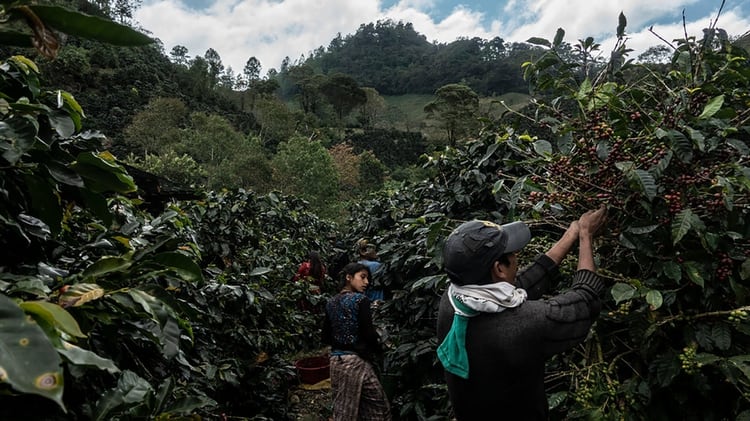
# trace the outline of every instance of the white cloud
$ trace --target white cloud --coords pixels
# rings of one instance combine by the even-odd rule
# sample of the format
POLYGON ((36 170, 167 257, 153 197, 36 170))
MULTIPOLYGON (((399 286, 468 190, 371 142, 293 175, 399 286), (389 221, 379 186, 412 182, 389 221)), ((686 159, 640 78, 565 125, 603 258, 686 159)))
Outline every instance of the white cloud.
MULTIPOLYGON (((326 47, 339 32, 344 36, 354 33, 360 25, 386 19, 412 23, 416 31, 424 35, 429 41, 450 42, 459 37, 478 37, 486 39, 498 36, 508 41, 523 41, 533 36, 552 38, 558 27, 563 27, 566 32, 565 40, 572 43, 591 35, 605 48, 612 44, 620 10, 628 17, 628 46, 636 50, 633 55, 660 41, 646 29, 652 25, 655 31, 669 41, 682 36, 682 10, 706 10, 705 4, 698 5, 699 0, 614 0, 602 1, 580 0, 507 0, 502 16, 486 16, 466 3, 456 6, 439 22, 430 16, 436 6, 435 0, 402 0, 385 10, 377 0, 216 0, 209 8, 199 11, 188 8, 178 0, 152 0, 146 2, 136 13, 135 19, 162 41, 167 54, 175 44, 187 46, 191 56, 204 55, 207 48, 214 48, 220 55, 225 66, 231 66, 236 73, 241 72, 247 59, 254 56, 260 59, 264 72, 273 67, 278 68, 284 57, 289 56, 293 61, 321 46, 326 47), (666 15, 670 24, 655 24, 664 21, 666 15)), ((750 16, 736 5, 734 10, 724 10, 718 24, 732 35, 740 35, 750 28, 750 16)), ((714 9, 710 15, 694 17, 687 23, 688 34, 698 36, 716 14, 714 9)))

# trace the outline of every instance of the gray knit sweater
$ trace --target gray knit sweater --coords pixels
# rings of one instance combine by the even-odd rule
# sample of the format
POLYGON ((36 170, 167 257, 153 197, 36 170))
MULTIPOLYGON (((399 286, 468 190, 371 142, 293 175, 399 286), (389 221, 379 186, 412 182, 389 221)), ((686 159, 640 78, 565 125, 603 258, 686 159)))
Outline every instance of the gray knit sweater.
MULTIPOLYGON (((570 349, 584 340, 601 307, 600 297, 605 286, 601 278, 591 271, 583 270, 576 272, 570 289, 551 298, 541 299, 551 282, 559 273, 556 264, 546 255, 541 255, 516 277, 516 285, 527 290, 528 300, 518 307, 508 309, 500 313, 483 313, 469 320, 466 339, 466 344, 469 361, 469 379, 463 379, 447 372, 446 377, 451 402, 458 421, 495 420, 546 420, 549 413, 544 386, 545 361, 553 355, 570 349)), ((438 343, 442 342, 453 322, 453 309, 445 293, 440 304, 437 323, 438 343)))

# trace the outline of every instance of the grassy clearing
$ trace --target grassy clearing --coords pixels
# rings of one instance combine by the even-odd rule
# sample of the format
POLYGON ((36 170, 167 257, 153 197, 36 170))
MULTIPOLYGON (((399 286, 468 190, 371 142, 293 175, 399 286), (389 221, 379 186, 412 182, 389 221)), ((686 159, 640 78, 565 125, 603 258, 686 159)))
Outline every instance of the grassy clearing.
MULTIPOLYGON (((433 128, 426 124, 427 117, 424 111, 424 106, 434 100, 434 95, 407 94, 398 96, 384 96, 387 108, 380 124, 381 127, 394 128, 401 130, 413 131, 420 130, 428 137, 436 135, 433 128)), ((529 103, 531 96, 521 93, 508 93, 500 96, 480 98, 480 114, 495 119, 500 118, 509 108, 517 112, 529 103)))

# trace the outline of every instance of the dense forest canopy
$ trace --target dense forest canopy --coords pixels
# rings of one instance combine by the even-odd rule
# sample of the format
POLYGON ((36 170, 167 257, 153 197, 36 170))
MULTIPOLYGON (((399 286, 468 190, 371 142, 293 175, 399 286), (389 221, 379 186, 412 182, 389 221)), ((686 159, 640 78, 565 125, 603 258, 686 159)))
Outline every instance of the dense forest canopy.
POLYGON ((409 93, 432 94, 440 87, 452 83, 464 83, 482 95, 499 95, 506 92, 527 92, 528 88, 519 70, 522 62, 532 59, 538 50, 525 43, 507 43, 498 37, 488 40, 477 38, 461 38, 449 43, 428 42, 425 36, 416 32, 411 24, 386 20, 361 25, 355 33, 342 37, 338 36, 332 40, 328 47, 315 50, 305 63, 325 74, 338 72, 350 75, 362 85, 371 87, 385 95, 399 95, 409 93))

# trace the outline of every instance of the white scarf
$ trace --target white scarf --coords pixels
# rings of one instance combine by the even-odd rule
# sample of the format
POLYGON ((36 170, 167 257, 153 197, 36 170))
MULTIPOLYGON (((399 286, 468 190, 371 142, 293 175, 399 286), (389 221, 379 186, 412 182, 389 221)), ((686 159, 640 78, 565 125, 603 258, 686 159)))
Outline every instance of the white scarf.
POLYGON ((451 284, 448 291, 448 298, 454 310, 454 319, 450 330, 437 350, 438 357, 446 370, 466 380, 469 376, 469 368, 468 357, 465 345, 465 337, 469 319, 481 313, 499 313, 506 309, 520 306, 527 298, 526 290, 514 286, 506 282, 499 282, 485 285, 474 285, 458 286, 451 284))
POLYGON ((468 317, 474 316, 477 314, 467 314, 456 307, 454 300, 455 299, 471 309, 483 313, 498 313, 508 308, 513 308, 518 306, 526 300, 527 296, 527 292, 523 289, 514 286, 507 282, 498 282, 484 285, 472 285, 458 286, 454 284, 450 284, 448 294, 451 299, 450 301, 456 313, 468 317))

